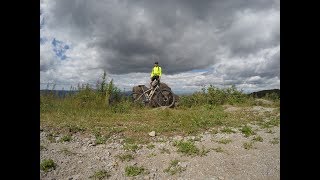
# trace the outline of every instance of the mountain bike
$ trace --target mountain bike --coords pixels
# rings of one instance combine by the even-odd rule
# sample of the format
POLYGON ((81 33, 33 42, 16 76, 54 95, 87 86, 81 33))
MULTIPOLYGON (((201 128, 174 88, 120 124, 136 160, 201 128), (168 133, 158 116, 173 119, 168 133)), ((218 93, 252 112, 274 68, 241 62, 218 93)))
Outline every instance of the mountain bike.
POLYGON ((175 98, 174 95, 171 90, 167 88, 161 89, 159 85, 159 83, 157 83, 157 85, 153 88, 149 88, 146 90, 144 90, 143 85, 137 85, 142 89, 142 93, 140 92, 133 92, 132 95, 134 102, 138 102, 143 104, 146 105, 149 103, 151 103, 153 100, 154 95, 156 98, 155 100, 158 106, 165 107, 171 107, 173 106, 175 102, 175 98))

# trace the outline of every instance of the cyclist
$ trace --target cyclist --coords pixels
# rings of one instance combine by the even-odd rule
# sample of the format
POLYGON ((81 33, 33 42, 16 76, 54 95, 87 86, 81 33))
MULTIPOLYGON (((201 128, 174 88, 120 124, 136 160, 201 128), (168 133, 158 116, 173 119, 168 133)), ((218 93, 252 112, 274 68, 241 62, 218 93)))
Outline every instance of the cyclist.
POLYGON ((156 78, 157 82, 158 83, 160 83, 161 76, 162 74, 162 70, 160 66, 159 67, 157 60, 154 64, 154 66, 151 72, 151 74, 150 79, 151 77, 150 87, 152 88, 158 84, 155 84, 154 85, 153 87, 152 84, 152 83, 156 78))

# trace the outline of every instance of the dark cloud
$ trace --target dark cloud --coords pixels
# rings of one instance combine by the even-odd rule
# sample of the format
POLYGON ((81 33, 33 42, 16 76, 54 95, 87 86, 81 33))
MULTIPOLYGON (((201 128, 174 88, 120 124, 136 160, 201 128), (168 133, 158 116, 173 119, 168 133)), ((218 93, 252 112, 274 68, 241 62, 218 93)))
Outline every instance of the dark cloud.
POLYGON ((54 29, 71 29, 72 38, 88 40, 87 45, 98 49, 100 65, 113 74, 120 74, 132 72, 149 72, 153 62, 152 55, 159 57, 160 64, 165 67, 166 73, 171 74, 197 69, 204 68, 224 59, 219 58, 219 48, 225 48, 230 57, 245 57, 266 48, 272 47, 279 44, 278 20, 266 17, 271 13, 279 13, 277 1, 263 0, 215 1, 167 0, 163 1, 153 0, 143 0, 131 1, 127 0, 111 1, 101 1, 71 0, 65 1, 59 0, 50 8, 51 18, 48 27, 54 29))

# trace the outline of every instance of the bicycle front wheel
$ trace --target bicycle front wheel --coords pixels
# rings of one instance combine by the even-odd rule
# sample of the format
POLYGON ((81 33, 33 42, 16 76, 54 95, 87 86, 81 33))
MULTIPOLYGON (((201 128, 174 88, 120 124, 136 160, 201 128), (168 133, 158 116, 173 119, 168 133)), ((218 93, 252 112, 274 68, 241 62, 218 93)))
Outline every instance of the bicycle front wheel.
POLYGON ((132 94, 132 98, 134 103, 137 103, 145 105, 146 104, 145 100, 146 98, 143 93, 137 92, 133 92, 132 94))
POLYGON ((167 89, 161 89, 163 90, 159 90, 156 97, 157 97, 156 100, 158 105, 162 107, 172 107, 174 105, 175 101, 175 99, 174 95, 171 90, 167 89))

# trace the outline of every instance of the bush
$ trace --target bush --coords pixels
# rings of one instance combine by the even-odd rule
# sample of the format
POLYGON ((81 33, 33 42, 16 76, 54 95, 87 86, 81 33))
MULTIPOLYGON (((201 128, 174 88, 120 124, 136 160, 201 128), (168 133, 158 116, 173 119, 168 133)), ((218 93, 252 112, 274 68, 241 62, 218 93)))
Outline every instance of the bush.
POLYGON ((226 104, 226 103, 230 104, 251 103, 253 102, 253 99, 248 96, 241 91, 238 91, 234 85, 229 88, 224 89, 220 89, 211 85, 210 86, 206 88, 202 88, 202 92, 196 92, 191 95, 187 96, 181 96, 179 102, 179 106, 182 107, 187 107, 189 108, 195 106, 203 105, 207 105, 207 107, 218 105, 226 104))

